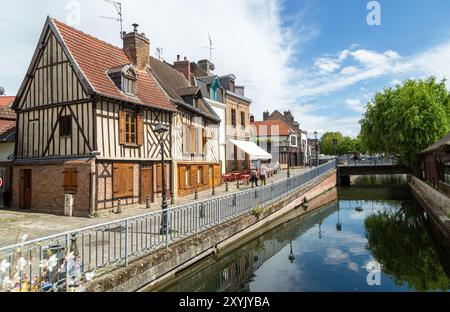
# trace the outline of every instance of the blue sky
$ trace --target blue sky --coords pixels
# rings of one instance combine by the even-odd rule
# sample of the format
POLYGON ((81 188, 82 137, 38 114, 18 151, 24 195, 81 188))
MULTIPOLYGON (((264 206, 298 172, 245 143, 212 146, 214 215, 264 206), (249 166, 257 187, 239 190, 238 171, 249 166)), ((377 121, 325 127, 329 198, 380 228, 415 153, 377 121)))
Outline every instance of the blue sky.
MULTIPOLYGON (((125 30, 130 31, 132 23, 137 22, 150 39, 152 54, 156 54, 156 47, 163 47, 163 58, 172 63, 178 54, 194 61, 208 57, 208 33, 212 37, 215 48, 213 55, 217 75, 235 73, 239 84, 246 85, 246 95, 254 100, 250 109, 258 120, 265 110, 292 110, 301 127, 309 132, 340 131, 347 135, 356 136, 360 129, 358 121, 362 118, 365 105, 377 91, 410 78, 422 78, 435 74, 439 79, 450 76, 450 0, 379 0, 381 8, 381 26, 368 26, 366 18, 369 13, 366 7, 370 0, 229 0, 225 2, 220 0, 121 0, 124 8, 125 30)), ((121 46, 118 24, 99 16, 115 16, 114 8, 104 0, 24 0, 4 3, 0 15, 0 28, 3 42, 8 42, 7 48, 0 49, 0 85, 5 87, 9 96, 17 92, 30 61, 45 19, 49 15, 114 45, 121 46)))
POLYGON ((334 128, 353 136, 359 132, 359 127, 353 122, 360 118, 365 105, 376 91, 409 78, 421 78, 432 74, 441 79, 448 74, 448 58, 442 59, 426 60, 428 54, 438 56, 450 51, 445 49, 450 37, 450 2, 435 0, 428 1, 410 0, 379 0, 381 8, 381 26, 369 26, 366 20, 368 0, 346 0, 342 1, 322 0, 307 1, 289 0, 284 2, 283 14, 284 26, 294 30, 300 26, 295 24, 295 16, 302 12, 303 21, 300 27, 308 26, 312 34, 311 39, 295 48, 296 52, 291 61, 294 67, 307 73, 298 79, 317 80, 312 85, 305 88, 306 95, 299 94, 299 104, 307 107, 307 113, 318 118, 328 116, 327 121, 348 121, 347 125, 334 127, 323 124, 321 132, 334 128), (332 87, 329 82, 334 82, 344 79, 340 71, 344 68, 356 71, 351 75, 363 74, 361 78, 343 87, 332 87), (385 68, 385 72, 369 74, 372 66, 385 68), (432 63, 442 61, 442 67, 439 71, 433 68, 439 66, 432 63), (321 74, 319 65, 328 70, 321 74), (344 50, 343 61, 339 61, 339 56, 344 50), (386 60, 380 57, 387 53, 386 60), (422 65, 415 68, 416 62, 422 65), (361 70, 356 72, 357 66, 361 70), (380 64, 373 63, 379 60, 380 64), (311 91, 312 87, 318 88, 311 91))

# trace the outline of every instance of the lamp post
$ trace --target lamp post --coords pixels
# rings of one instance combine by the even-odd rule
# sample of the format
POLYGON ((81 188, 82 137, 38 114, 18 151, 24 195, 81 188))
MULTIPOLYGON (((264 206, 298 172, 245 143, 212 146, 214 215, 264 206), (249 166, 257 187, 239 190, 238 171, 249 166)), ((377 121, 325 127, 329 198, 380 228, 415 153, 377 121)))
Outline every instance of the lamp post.
POLYGON ((291 160, 290 153, 290 138, 291 132, 289 132, 289 135, 286 141, 285 153, 286 151, 287 153, 287 178, 290 178, 290 164, 291 160))
POLYGON ((164 133, 169 131, 168 127, 161 123, 156 126, 154 131, 156 134, 160 134, 160 145, 161 151, 162 169, 161 179, 162 177, 162 208, 163 214, 161 222, 160 235, 167 235, 169 230, 168 227, 168 214, 167 209, 168 209, 166 189, 165 176, 165 170, 164 147, 164 133))
POLYGON ((316 143, 316 166, 319 166, 319 144, 317 136, 318 136, 318 132, 316 131, 314 132, 316 143))
POLYGON ((293 252, 292 241, 290 241, 290 254, 288 258, 288 260, 291 262, 289 263, 294 263, 295 257, 293 252))

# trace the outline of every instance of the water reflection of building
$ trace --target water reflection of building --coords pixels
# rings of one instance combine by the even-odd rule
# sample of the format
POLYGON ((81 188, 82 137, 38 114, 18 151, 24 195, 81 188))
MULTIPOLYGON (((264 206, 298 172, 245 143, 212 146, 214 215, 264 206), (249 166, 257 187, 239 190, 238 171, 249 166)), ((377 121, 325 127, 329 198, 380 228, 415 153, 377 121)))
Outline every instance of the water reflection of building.
MULTIPOLYGON (((252 278, 257 270, 266 262, 285 248, 290 248, 290 243, 296 240, 306 232, 311 229, 337 211, 338 203, 333 202, 299 219, 295 219, 280 226, 266 233, 258 238, 230 253, 221 257, 215 262, 202 270, 175 282, 172 286, 164 290, 178 292, 188 291, 203 292, 235 292, 239 291, 246 292, 250 291, 250 285, 252 278)), ((289 262, 288 257, 285 262, 289 262)))

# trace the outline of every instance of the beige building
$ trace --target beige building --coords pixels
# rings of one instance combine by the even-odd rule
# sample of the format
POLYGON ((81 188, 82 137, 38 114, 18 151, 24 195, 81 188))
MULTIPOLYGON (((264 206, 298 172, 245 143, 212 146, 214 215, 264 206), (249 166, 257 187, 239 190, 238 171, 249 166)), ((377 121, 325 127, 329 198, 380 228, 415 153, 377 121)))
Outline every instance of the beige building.
POLYGON ((249 129, 250 117, 250 106, 252 102, 251 100, 245 97, 245 86, 235 86, 236 78, 233 74, 219 77, 221 86, 224 90, 224 94, 226 107, 226 172, 242 171, 240 170, 250 169, 250 156, 236 145, 231 142, 233 141, 250 141, 250 133, 249 129))

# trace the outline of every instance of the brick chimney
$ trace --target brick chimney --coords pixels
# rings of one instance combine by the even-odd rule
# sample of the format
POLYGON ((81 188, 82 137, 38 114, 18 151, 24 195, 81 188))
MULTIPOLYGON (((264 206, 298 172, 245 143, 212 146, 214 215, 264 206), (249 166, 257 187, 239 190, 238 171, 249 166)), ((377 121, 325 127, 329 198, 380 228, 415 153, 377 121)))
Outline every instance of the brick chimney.
POLYGON ((253 123, 255 122, 255 118, 254 115, 250 115, 250 122, 253 123))
POLYGON ((204 70, 207 74, 207 76, 211 76, 213 71, 215 70, 215 65, 213 63, 206 59, 198 61, 198 63, 199 67, 204 70))
POLYGON ((188 82, 191 83, 191 69, 190 62, 185 56, 183 60, 181 62, 179 54, 178 56, 177 54, 177 60, 178 61, 174 62, 174 69, 183 74, 188 82))
POLYGON ((133 24, 134 30, 128 34, 124 34, 123 39, 123 49, 125 53, 135 66, 138 70, 142 70, 146 68, 150 63, 150 42, 148 38, 146 38, 144 33, 139 34, 137 29, 139 25, 137 24, 133 24))

